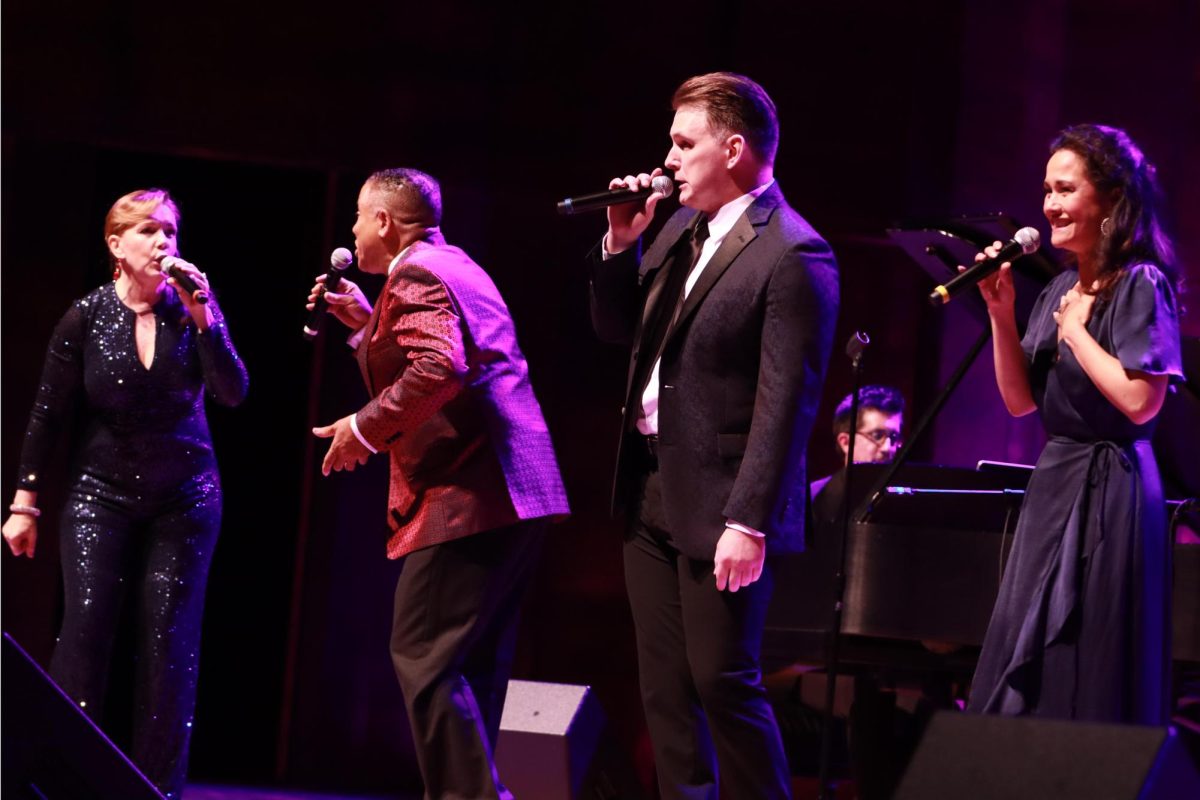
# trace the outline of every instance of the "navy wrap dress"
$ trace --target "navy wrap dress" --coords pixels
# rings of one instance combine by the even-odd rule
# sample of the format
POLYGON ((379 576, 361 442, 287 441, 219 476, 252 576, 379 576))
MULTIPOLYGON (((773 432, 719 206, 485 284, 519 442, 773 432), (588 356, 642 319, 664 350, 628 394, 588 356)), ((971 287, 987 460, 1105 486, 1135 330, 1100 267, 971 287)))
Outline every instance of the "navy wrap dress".
MULTIPOLYGON (((1078 282, 1078 273, 1071 269, 1053 279, 1037 300, 1021 345, 1029 361, 1029 384, 1049 438, 1029 482, 1014 541, 974 679, 968 711, 1155 725, 1167 722, 1170 701, 1171 551, 1162 488, 1149 440, 1156 420, 1137 425, 1106 399, 1080 366, 1069 346, 1058 344, 1054 313, 1061 297, 1078 282)), ((1110 297, 1096 299, 1087 327, 1093 338, 1127 370, 1182 378, 1176 299, 1169 279, 1153 264, 1130 266, 1118 280, 1110 297)))

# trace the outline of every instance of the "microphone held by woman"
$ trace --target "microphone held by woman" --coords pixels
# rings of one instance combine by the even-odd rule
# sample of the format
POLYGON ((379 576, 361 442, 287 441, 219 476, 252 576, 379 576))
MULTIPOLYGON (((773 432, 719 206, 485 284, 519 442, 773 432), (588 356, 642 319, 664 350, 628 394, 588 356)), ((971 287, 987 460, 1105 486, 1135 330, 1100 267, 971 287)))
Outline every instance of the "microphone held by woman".
POLYGON ((208 303, 210 296, 207 290, 201 289, 187 272, 180 268, 181 259, 171 256, 165 256, 160 262, 162 270, 168 276, 176 281, 179 286, 190 294, 195 302, 202 304, 208 303))
POLYGON ((1002 264, 1018 257, 1036 252, 1040 245, 1040 233, 1033 227, 1024 227, 1017 231, 1009 242, 999 251, 995 257, 982 260, 958 274, 946 283, 935 288, 929 295, 929 302, 935 306, 949 303, 954 296, 975 285, 998 270, 1002 264))

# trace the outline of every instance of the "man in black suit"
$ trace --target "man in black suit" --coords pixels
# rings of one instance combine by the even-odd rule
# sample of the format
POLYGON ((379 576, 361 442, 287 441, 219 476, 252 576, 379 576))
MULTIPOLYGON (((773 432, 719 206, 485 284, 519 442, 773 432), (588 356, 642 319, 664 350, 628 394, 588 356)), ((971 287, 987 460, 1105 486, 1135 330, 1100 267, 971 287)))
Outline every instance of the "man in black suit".
MULTIPOLYGON (((689 79, 676 91, 666 168, 674 172, 682 205, 639 260, 639 241, 663 195, 609 209, 609 231, 590 257, 593 323, 600 338, 633 344, 613 504, 633 509, 624 555, 627 585, 636 628, 642 694, 663 797, 717 798, 720 784, 729 798, 788 798, 790 778, 776 723, 762 689, 758 654, 772 578, 766 555, 802 550, 806 512, 805 451, 831 349, 838 300, 837 269, 830 247, 786 202, 772 174, 779 131, 774 104, 759 85, 739 74, 715 73, 689 79)), ((662 170, 612 180, 611 188, 645 189, 662 170)))

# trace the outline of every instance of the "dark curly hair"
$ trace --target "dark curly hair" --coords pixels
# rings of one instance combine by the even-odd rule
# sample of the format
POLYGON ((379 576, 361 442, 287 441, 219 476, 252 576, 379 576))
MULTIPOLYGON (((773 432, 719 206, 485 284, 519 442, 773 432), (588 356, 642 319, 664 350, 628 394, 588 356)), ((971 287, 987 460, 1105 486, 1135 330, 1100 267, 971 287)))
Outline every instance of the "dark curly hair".
POLYGON ((1160 221, 1160 197, 1154 167, 1124 130, 1093 124, 1078 124, 1062 130, 1050 145, 1050 154, 1067 149, 1083 159, 1087 176, 1100 194, 1111 199, 1114 205, 1110 214, 1111 232, 1100 240, 1098 258, 1101 293, 1108 293, 1125 268, 1141 263, 1151 263, 1157 266, 1177 289, 1179 281, 1173 246, 1160 221))
MULTIPOLYGON (((884 385, 867 385, 859 389, 859 420, 866 410, 874 409, 890 416, 905 413, 905 401, 903 396, 897 389, 884 385)), ((849 432, 853 393, 846 396, 838 405, 835 411, 832 427, 835 439, 838 433, 849 432)))

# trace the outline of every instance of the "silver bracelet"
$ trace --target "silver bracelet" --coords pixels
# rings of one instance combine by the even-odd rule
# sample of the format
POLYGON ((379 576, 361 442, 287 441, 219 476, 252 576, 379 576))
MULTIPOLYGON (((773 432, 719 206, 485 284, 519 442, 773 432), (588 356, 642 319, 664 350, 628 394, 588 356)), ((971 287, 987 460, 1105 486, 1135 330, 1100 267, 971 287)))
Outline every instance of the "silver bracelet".
POLYGON ((34 506, 14 503, 10 505, 9 509, 11 513, 27 515, 37 518, 41 516, 41 510, 34 506))

